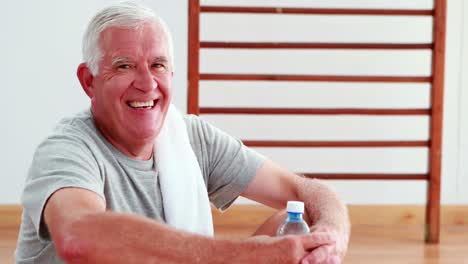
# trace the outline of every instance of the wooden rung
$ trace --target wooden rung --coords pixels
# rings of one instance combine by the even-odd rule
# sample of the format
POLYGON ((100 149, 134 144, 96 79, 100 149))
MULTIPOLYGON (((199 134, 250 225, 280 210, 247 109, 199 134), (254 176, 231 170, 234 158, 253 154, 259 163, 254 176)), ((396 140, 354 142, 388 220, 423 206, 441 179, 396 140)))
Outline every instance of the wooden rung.
POLYGON ((324 75, 288 75, 266 74, 208 74, 200 74, 199 79, 202 80, 222 80, 245 81, 311 81, 334 82, 380 82, 403 83, 431 83, 433 77, 415 76, 346 76, 324 75))
POLYGON ((272 14, 307 14, 330 15, 382 15, 405 16, 434 16, 434 10, 416 10, 394 9, 347 9, 325 8, 301 8, 279 7, 242 7, 220 6, 200 6, 200 12, 209 13, 249 13, 272 14))
POLYGON ((302 175, 308 178, 312 178, 332 180, 429 180, 429 174, 352 174, 354 173, 348 174, 343 173, 339 174, 315 173, 295 173, 301 175, 302 175))
POLYGON ((430 147, 430 141, 278 141, 256 140, 243 140, 243 142, 246 146, 253 147, 430 147))
POLYGON ((410 43, 403 43, 399 44, 395 43, 386 43, 388 44, 380 43, 315 43, 269 42, 200 42, 200 48, 207 48, 240 49, 380 49, 403 50, 426 49, 433 49, 433 44, 431 43, 414 44, 410 43))
POLYGON ((275 115, 431 115, 431 109, 361 109, 357 108, 347 109, 332 109, 310 108, 227 108, 205 107, 201 107, 199 110, 200 114, 259 114, 264 115, 268 114, 275 115))

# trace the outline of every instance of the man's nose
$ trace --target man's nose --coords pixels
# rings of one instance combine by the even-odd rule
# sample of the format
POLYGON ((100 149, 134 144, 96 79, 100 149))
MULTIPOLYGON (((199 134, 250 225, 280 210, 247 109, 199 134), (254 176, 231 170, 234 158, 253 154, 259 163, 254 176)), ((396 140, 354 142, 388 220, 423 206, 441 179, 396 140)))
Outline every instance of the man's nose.
POLYGON ((135 79, 134 84, 135 87, 140 90, 145 92, 153 90, 157 88, 157 83, 154 77, 151 73, 150 70, 145 67, 137 70, 135 79))

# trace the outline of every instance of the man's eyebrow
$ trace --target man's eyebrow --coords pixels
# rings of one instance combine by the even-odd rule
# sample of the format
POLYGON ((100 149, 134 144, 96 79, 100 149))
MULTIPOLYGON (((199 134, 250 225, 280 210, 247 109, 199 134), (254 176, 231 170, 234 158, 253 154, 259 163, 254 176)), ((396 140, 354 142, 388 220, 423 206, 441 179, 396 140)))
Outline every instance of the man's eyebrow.
POLYGON ((123 63, 127 63, 131 61, 131 59, 127 57, 117 57, 112 60, 112 64, 113 66, 123 63))
POLYGON ((155 63, 166 63, 168 62, 168 58, 165 56, 157 56, 153 58, 152 62, 155 63))

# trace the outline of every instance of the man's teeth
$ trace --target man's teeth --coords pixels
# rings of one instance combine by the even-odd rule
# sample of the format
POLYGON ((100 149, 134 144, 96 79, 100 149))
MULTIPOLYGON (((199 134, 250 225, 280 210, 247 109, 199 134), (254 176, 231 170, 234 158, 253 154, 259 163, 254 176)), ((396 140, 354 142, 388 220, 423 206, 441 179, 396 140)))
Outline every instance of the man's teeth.
POLYGON ((133 102, 129 102, 129 106, 133 107, 134 108, 149 108, 153 107, 154 103, 153 101, 141 102, 131 101, 133 102))

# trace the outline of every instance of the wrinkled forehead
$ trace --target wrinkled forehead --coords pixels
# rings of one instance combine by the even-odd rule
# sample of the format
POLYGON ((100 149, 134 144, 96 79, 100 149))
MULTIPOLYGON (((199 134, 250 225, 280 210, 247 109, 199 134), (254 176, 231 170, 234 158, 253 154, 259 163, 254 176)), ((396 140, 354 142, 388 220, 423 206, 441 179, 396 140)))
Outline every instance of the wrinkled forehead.
POLYGON ((133 27, 112 26, 101 32, 99 40, 99 46, 104 56, 104 57, 120 55, 117 53, 129 53, 136 52, 157 53, 151 55, 166 56, 169 58, 169 48, 168 37, 161 25, 155 22, 145 22, 133 27))

